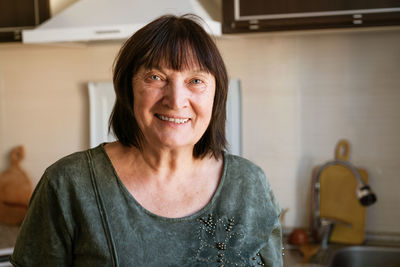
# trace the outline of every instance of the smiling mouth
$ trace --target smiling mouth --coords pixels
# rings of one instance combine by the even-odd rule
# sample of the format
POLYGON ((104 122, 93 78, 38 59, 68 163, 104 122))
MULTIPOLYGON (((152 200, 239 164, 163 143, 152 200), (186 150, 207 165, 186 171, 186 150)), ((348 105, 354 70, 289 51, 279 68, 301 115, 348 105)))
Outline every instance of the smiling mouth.
POLYGON ((155 114, 155 116, 161 120, 170 122, 178 124, 182 124, 187 122, 191 119, 189 118, 175 118, 162 115, 158 114, 155 114))

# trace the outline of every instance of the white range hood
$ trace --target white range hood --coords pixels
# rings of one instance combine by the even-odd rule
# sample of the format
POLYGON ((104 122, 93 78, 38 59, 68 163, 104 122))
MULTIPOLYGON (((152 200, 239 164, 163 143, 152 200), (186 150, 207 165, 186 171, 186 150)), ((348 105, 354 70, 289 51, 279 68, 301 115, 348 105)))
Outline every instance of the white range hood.
POLYGON ((112 40, 125 39, 129 37, 136 31, 159 16, 167 14, 181 15, 191 13, 200 16, 205 22, 204 28, 212 35, 221 35, 221 26, 220 22, 213 20, 200 3, 196 0, 80 0, 70 6, 58 14, 34 29, 22 31, 22 35, 23 43, 71 42, 80 41, 112 40))

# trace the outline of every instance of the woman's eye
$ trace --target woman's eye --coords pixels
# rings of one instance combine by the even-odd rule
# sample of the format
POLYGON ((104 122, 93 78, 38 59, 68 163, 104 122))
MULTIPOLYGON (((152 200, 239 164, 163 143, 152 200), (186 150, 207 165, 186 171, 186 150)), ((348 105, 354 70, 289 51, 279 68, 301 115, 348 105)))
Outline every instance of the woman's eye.
POLYGON ((203 83, 201 79, 193 79, 191 82, 194 84, 199 84, 203 83))
POLYGON ((161 78, 157 75, 151 75, 150 78, 152 80, 161 80, 161 78))

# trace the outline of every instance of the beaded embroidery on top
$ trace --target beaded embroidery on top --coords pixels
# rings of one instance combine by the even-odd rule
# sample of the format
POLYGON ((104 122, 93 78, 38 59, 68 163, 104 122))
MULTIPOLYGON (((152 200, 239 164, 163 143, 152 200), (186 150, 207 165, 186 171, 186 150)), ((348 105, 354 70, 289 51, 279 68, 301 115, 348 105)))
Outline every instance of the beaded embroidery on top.
POLYGON ((195 259, 198 261, 205 263, 211 263, 215 262, 219 266, 248 266, 248 262, 241 254, 241 249, 244 239, 244 234, 240 225, 235 225, 235 218, 227 218, 225 217, 217 219, 211 214, 206 217, 199 218, 200 225, 197 232, 200 245, 196 252, 195 259))
POLYGON ((252 265, 251 265, 252 267, 261 266, 265 266, 264 262, 262 260, 260 253, 257 253, 256 256, 252 257, 251 262, 252 260, 252 265))

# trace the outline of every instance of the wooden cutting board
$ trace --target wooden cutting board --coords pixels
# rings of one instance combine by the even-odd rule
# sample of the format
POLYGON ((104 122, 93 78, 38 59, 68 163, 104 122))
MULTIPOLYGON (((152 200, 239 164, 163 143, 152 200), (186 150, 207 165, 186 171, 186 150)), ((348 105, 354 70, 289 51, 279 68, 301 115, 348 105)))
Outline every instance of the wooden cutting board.
MULTIPOLYGON (((332 242, 350 244, 361 244, 365 238, 365 226, 366 208, 361 205, 357 197, 356 191, 358 186, 357 180, 350 169, 342 165, 333 165, 325 168, 320 175, 320 216, 334 219, 347 223, 348 225, 337 223, 334 228, 330 240, 332 242)), ((350 151, 348 142, 343 140, 336 146, 335 159, 347 161, 350 151)), ((366 170, 362 169, 357 169, 366 184, 368 181, 368 174, 366 170)), ((319 167, 314 169, 315 174, 319 167)))
POLYGON ((10 154, 10 167, 0 174, 0 222, 7 224, 16 225, 20 224, 23 220, 27 211, 30 197, 32 193, 32 184, 30 179, 26 172, 21 168, 20 163, 24 157, 24 148, 20 146, 13 149, 10 154))

